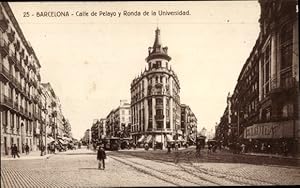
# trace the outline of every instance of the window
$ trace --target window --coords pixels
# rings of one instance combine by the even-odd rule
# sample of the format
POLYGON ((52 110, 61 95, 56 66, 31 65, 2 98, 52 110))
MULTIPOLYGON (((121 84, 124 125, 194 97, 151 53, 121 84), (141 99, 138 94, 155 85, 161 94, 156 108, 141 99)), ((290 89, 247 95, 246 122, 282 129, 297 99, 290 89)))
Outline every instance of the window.
POLYGON ((267 93, 268 94, 270 90, 270 58, 271 48, 269 43, 268 46, 267 46, 263 56, 262 72, 263 74, 263 97, 266 97, 267 93))
POLYGON ((291 26, 289 25, 285 25, 282 29, 280 35, 280 40, 281 58, 281 69, 284 69, 291 66, 292 64, 292 54, 293 48, 292 44, 293 36, 293 31, 291 26))
POLYGON ((166 128, 168 128, 169 130, 170 126, 170 121, 167 121, 166 124, 166 128))
POLYGON ((125 113, 125 110, 122 110, 122 115, 126 114, 125 113))
POLYGON ((156 104, 161 105, 163 104, 163 99, 161 98, 156 98, 156 104))

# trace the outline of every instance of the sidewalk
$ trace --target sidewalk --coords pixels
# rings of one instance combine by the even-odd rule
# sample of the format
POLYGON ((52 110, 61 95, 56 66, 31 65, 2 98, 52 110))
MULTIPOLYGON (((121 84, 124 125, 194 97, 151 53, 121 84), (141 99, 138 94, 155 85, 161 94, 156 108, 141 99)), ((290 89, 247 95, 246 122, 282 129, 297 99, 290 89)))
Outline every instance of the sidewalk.
POLYGON ((27 156, 26 153, 19 154, 20 158, 19 159, 16 155, 16 158, 14 158, 10 155, 1 156, 1 161, 4 160, 23 160, 38 159, 47 159, 55 154, 49 154, 41 156, 41 151, 31 151, 27 156))
POLYGON ((277 154, 273 154, 259 153, 242 153, 245 155, 253 155, 258 156, 271 157, 278 158, 291 159, 295 159, 300 160, 300 156, 286 156, 277 154))
MULTIPOLYGON (((300 155, 296 156, 287 156, 276 154, 260 153, 249 152, 247 153, 238 153, 241 155, 247 155, 256 156, 267 157, 274 158, 289 159, 293 159, 300 160, 300 155)), ((231 152, 233 152, 229 150, 231 149, 226 148, 222 148, 223 151, 231 152)))

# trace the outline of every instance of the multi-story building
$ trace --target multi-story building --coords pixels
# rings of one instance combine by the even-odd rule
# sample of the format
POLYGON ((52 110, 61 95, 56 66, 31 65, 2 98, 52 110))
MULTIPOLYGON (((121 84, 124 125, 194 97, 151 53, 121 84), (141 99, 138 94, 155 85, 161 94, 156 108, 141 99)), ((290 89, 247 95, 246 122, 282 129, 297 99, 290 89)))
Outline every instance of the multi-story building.
POLYGON ((99 136, 99 125, 100 123, 98 119, 95 119, 90 130, 91 130, 91 139, 93 143, 97 143, 100 137, 99 136))
POLYGON ((37 57, 33 49, 25 37, 12 11, 7 2, 2 2, 0 5, 0 57, 0 108, 1 142, 1 154, 7 155, 10 151, 11 144, 16 144, 20 151, 24 151, 22 146, 27 143, 31 149, 35 150, 39 135, 32 133, 36 133, 36 128, 40 126, 41 122, 41 102, 39 99, 41 93, 40 86, 41 77, 40 76, 39 70, 41 66, 37 57))
POLYGON ((280 147, 279 144, 283 141, 287 142, 290 153, 299 153, 300 149, 299 96, 299 81, 298 22, 297 8, 298 4, 296 0, 282 1, 283 0, 276 1, 258 0, 261 7, 260 26, 260 33, 255 45, 241 71, 238 81, 231 98, 232 110, 230 134, 233 141, 243 138, 248 140, 252 140, 270 143, 273 148, 280 147))
POLYGON ((171 139, 180 129, 180 120, 181 112, 179 92, 180 92, 180 84, 177 76, 169 64, 171 58, 168 54, 168 48, 162 46, 160 34, 160 30, 157 28, 155 32, 155 40, 153 46, 148 48, 148 57, 145 59, 148 65, 144 72, 132 81, 131 86, 131 99, 132 135, 135 143, 142 141, 145 137, 145 142, 149 142, 150 146, 160 142, 164 148, 165 147, 167 139, 171 139))
MULTIPOLYGON (((231 99, 230 92, 227 97, 227 105, 224 111, 223 115, 220 119, 220 123, 215 127, 215 139, 221 143, 222 145, 227 146, 229 145, 229 137, 230 135, 233 136, 231 133, 232 126, 231 119, 232 115, 231 110, 232 109, 231 104, 231 99)), ((233 138, 232 137, 230 141, 232 142, 233 138)))
POLYGON ((115 109, 111 110, 109 114, 107 115, 106 119, 102 119, 103 125, 102 127, 104 128, 103 131, 106 131, 106 136, 111 137, 119 137, 126 138, 130 137, 131 118, 130 109, 130 103, 127 102, 127 100, 120 100, 120 106, 115 109))
POLYGON ((98 131, 99 135, 98 137, 101 139, 105 138, 106 136, 106 119, 105 118, 101 118, 99 121, 98 131))
POLYGON ((45 103, 44 105, 47 112, 46 117, 47 115, 46 121, 47 129, 47 137, 51 137, 56 140, 57 138, 58 133, 57 118, 58 110, 57 100, 58 102, 57 97, 50 83, 43 83, 41 84, 43 89, 42 92, 43 92, 43 96, 45 99, 45 103))
MULTIPOLYGON (((189 106, 184 104, 181 104, 181 132, 185 141, 189 143, 194 143, 196 142, 197 132, 197 119, 195 115, 189 106)), ((180 136, 179 134, 178 136, 180 136)))
POLYGON ((91 131, 92 130, 88 129, 84 132, 84 135, 82 139, 81 139, 83 143, 87 144, 91 144, 91 131))

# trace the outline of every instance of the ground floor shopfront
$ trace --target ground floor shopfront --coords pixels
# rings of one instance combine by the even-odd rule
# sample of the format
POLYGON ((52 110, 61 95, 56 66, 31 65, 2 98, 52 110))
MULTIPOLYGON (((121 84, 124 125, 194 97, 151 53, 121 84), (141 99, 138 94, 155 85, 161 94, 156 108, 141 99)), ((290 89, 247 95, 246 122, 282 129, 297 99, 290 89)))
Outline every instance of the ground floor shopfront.
POLYGON ((142 134, 140 133, 134 134, 132 135, 133 141, 138 147, 144 147, 145 144, 149 144, 147 145, 151 148, 156 148, 165 149, 167 146, 168 142, 175 143, 176 141, 179 145, 180 148, 186 141, 183 136, 182 134, 176 134, 169 132, 149 132, 147 133, 142 134))
POLYGON ((282 121, 262 123, 255 124, 246 128, 245 128, 244 132, 243 143, 247 146, 246 151, 251 152, 257 152, 278 154, 293 155, 300 155, 300 120, 288 120, 286 121, 282 121))

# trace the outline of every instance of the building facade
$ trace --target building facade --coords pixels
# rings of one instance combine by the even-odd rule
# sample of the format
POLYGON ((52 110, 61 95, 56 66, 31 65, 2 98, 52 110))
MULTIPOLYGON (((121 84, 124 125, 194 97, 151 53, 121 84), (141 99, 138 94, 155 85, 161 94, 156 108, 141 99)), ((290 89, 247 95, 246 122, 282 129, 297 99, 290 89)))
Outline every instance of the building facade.
POLYGON ((290 153, 299 153, 300 149, 299 94, 299 52, 298 43, 299 45, 298 26, 297 1, 292 0, 288 1, 274 1, 258 0, 261 8, 260 25, 260 32, 254 47, 244 65, 240 74, 235 88, 230 100, 232 113, 228 131, 232 142, 244 139, 261 143, 268 143, 274 148, 279 148, 282 142, 288 142, 288 149, 290 153))
POLYGON ((105 135, 107 137, 117 137, 126 138, 130 137, 131 118, 130 107, 130 103, 126 100, 120 100, 120 105, 115 109, 111 110, 109 114, 107 115, 106 119, 102 119, 102 125, 103 133, 106 132, 105 135))
POLYGON ((179 92, 180 92, 180 84, 177 76, 169 64, 171 58, 168 54, 168 48, 162 46, 160 35, 160 30, 157 28, 155 32, 155 40, 153 46, 148 48, 148 57, 145 59, 148 65, 144 72, 132 81, 131 86, 131 108, 132 126, 131 130, 133 139, 135 143, 142 142, 148 142, 150 146, 160 142, 165 148, 167 138, 172 138, 180 128, 181 121, 180 123, 181 112, 179 92))
MULTIPOLYGON (((182 134, 184 140, 189 143, 191 144, 196 142, 197 132, 197 119, 195 115, 189 106, 184 104, 181 104, 181 132, 178 132, 182 134)), ((178 136, 180 136, 179 134, 178 136)))
POLYGON ((12 11, 7 2, 2 2, 0 5, 0 43, 1 47, 0 60, 0 107, 1 141, 1 154, 6 155, 10 153, 10 148, 12 144, 16 144, 20 151, 24 152, 23 147, 22 146, 27 143, 30 147, 31 150, 36 150, 39 136, 36 129, 39 127, 42 122, 41 115, 41 101, 39 100, 41 93, 40 84, 41 78, 39 73, 41 66, 37 57, 33 49, 27 41, 12 11))

